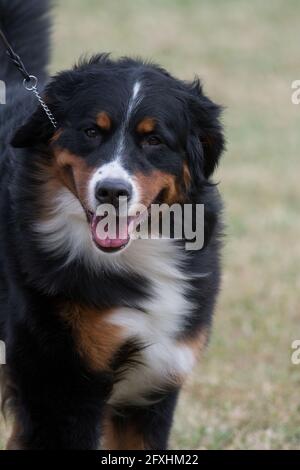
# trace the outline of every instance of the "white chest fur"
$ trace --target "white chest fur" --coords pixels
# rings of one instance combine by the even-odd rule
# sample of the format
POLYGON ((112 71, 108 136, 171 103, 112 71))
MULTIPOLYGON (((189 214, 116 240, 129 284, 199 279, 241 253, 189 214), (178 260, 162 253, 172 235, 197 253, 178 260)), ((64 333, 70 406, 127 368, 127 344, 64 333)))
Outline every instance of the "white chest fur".
POLYGON ((173 382, 180 382, 194 365, 195 357, 191 348, 187 345, 178 341, 176 337, 181 330, 192 306, 185 295, 188 289, 187 280, 175 264, 179 257, 178 249, 172 242, 165 240, 141 240, 134 243, 134 261, 135 269, 149 279, 153 286, 153 295, 141 304, 142 310, 127 308, 122 308, 115 311, 109 321, 123 328, 125 339, 137 339, 144 347, 139 354, 138 361, 133 367, 126 369, 122 378, 115 386, 110 400, 110 404, 129 403, 143 403, 148 400, 144 396, 150 392, 154 392, 164 388, 173 382))

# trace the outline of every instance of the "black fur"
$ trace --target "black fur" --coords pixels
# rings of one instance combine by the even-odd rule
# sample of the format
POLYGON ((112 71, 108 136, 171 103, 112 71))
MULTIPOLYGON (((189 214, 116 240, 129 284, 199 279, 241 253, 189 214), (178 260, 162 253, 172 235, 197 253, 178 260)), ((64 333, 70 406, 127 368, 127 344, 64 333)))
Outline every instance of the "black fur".
MULTIPOLYGON (((14 414, 21 425, 18 441, 21 448, 40 449, 94 449, 98 446, 106 403, 120 370, 135 366, 139 350, 146 346, 130 341, 116 354, 108 371, 93 372, 85 363, 77 350, 71 331, 59 315, 59 306, 68 301, 101 309, 123 306, 139 308, 140 302, 152 294, 151 281, 135 273, 90 271, 79 258, 65 266, 66 253, 51 255, 44 252, 37 242, 32 226, 41 209, 41 185, 36 175, 38 165, 51 158, 48 142, 55 132, 45 113, 19 84, 21 79, 0 47, 1 78, 8 84, 7 104, 0 107, 0 302, 1 337, 7 346, 7 365, 3 367, 12 387, 10 391, 14 414)), ((101 147, 84 139, 81 130, 89 126, 99 109, 108 109, 114 123, 122 121, 130 90, 137 79, 143 81, 145 92, 142 111, 137 112, 135 122, 155 109, 161 123, 160 132, 165 142, 164 150, 148 150, 146 156, 140 149, 139 142, 128 138, 126 145, 126 168, 132 173, 139 171, 147 175, 155 168, 180 178, 183 160, 187 159, 192 179, 189 192, 186 196, 188 203, 205 203, 205 244, 202 250, 187 254, 183 270, 191 276, 191 295, 197 306, 186 320, 186 325, 179 335, 182 340, 192 337, 195 332, 210 327, 220 276, 219 258, 221 227, 221 201, 216 187, 209 181, 225 145, 219 119, 220 108, 204 95, 199 82, 187 83, 174 78, 158 66, 127 58, 113 61, 106 55, 99 55, 76 66, 73 70, 61 73, 49 81, 44 92, 48 104, 63 131, 58 141, 61 146, 83 156, 91 167, 109 160, 115 145, 115 134, 101 136, 101 147), (209 277, 197 278, 198 272, 209 272, 209 277)), ((30 72, 38 76, 41 81, 47 80, 46 68, 49 50, 49 1, 0 0, 0 23, 30 72)), ((134 422, 149 448, 161 449, 166 447, 178 391, 176 387, 156 396, 155 404, 144 407, 116 409, 114 419, 121 431, 127 418, 134 422)))
MULTIPOLYGON (((49 14, 49 10, 52 0, 28 0, 24 1, 20 0, 1 0, 0 7, 0 27, 6 35, 8 40, 17 54, 21 57, 25 67, 30 67, 29 73, 38 76, 40 80, 46 79, 46 70, 49 60, 49 31, 50 27, 49 14)), ((20 73, 8 60, 5 50, 1 44, 0 51, 0 60, 1 66, 0 75, 0 79, 4 79, 9 86, 14 83, 20 81, 21 77, 20 73)))

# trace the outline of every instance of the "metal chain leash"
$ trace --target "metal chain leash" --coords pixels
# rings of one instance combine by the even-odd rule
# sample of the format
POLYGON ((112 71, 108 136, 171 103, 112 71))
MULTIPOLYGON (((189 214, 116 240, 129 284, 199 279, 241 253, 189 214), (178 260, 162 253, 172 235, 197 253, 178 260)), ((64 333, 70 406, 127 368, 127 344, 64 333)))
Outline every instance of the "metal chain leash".
POLYGON ((38 83, 38 78, 33 75, 29 75, 29 80, 25 80, 27 79, 25 77, 23 81, 23 86, 24 86, 26 90, 31 91, 34 93, 40 103, 53 126, 55 128, 57 127, 57 123, 52 113, 45 102, 42 98, 38 91, 37 87, 38 83))

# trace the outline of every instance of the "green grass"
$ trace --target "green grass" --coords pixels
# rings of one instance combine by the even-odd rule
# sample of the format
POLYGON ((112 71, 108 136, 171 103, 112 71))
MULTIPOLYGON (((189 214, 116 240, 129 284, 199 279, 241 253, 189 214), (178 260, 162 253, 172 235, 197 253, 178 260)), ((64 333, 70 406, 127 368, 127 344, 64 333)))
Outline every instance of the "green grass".
POLYGON ((300 131, 300 107, 291 103, 291 81, 300 78, 299 55, 299 29, 300 3, 296 0, 150 0, 100 0, 58 0, 54 30, 55 45, 51 72, 72 65, 83 52, 111 51, 114 56, 125 55, 143 56, 160 63, 181 78, 192 79, 196 73, 202 78, 208 94, 226 107, 224 118, 228 143, 228 149, 216 176, 225 199, 227 231, 224 264, 223 286, 216 313, 216 319, 210 346, 185 388, 178 407, 171 443, 173 448, 226 449, 283 449, 300 448, 300 366, 293 366, 290 361, 292 340, 300 338, 299 300, 300 284, 300 216, 300 131))

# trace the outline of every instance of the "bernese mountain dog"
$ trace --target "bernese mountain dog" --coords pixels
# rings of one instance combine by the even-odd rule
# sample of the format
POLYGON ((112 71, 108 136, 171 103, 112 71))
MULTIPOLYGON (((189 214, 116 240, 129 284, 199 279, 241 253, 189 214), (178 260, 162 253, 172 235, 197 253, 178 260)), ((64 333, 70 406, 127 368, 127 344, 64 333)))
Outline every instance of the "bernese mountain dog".
POLYGON ((207 342, 220 279, 220 255, 222 228, 222 205, 218 190, 211 178, 224 147, 224 139, 220 117, 221 109, 204 94, 199 80, 188 82, 177 79, 158 65, 129 58, 113 60, 105 53, 81 60, 75 67, 49 78, 46 70, 49 57, 50 0, 0 0, 0 26, 30 72, 38 77, 43 97, 58 124, 56 130, 35 97, 24 89, 19 71, 9 62, 4 48, 0 47, 0 79, 6 83, 7 100, 0 107, 0 337, 6 347, 6 364, 2 366, 3 404, 11 411, 13 428, 7 449, 166 449, 179 391, 207 342), (114 204, 120 196, 126 197, 129 208, 139 202, 148 208, 154 203, 204 205, 204 244, 200 250, 186 250, 185 241, 169 238, 133 239, 127 226, 127 237, 103 238, 99 237, 97 207, 106 201, 114 204))

